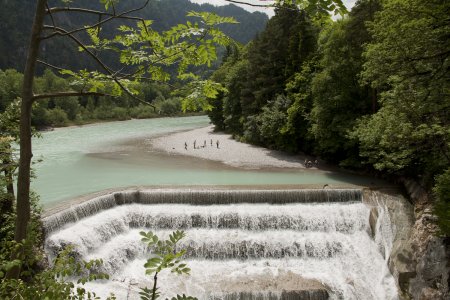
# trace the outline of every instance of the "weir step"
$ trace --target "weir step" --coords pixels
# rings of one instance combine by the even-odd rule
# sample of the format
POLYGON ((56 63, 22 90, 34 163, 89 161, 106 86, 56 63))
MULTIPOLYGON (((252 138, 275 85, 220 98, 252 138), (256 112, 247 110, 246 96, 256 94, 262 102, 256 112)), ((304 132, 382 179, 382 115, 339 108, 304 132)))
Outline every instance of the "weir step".
POLYGON ((66 224, 75 222, 98 213, 118 206, 132 204, 143 204, 147 205, 160 204, 177 204, 206 205, 249 203, 287 204, 292 203, 326 203, 361 202, 362 198, 362 190, 358 189, 301 189, 297 190, 191 190, 144 190, 136 191, 132 190, 113 193, 97 197, 73 206, 67 208, 42 219, 47 234, 62 227, 66 224))
POLYGON ((284 291, 280 293, 267 293, 263 294, 255 292, 243 292, 226 294, 219 297, 210 296, 210 300, 329 300, 329 295, 327 289, 314 289, 312 290, 300 290, 284 291))
POLYGON ((138 298, 139 288, 147 285, 149 279, 145 272, 144 264, 152 254, 140 240, 139 231, 151 231, 164 239, 174 230, 184 230, 187 236, 179 242, 179 247, 187 250, 184 261, 191 270, 190 276, 174 276, 168 272, 158 274, 162 296, 171 296, 173 292, 195 296, 202 300, 229 299, 304 299, 308 300, 339 299, 360 299, 393 300, 397 298, 392 276, 388 273, 385 258, 380 251, 390 245, 380 238, 380 232, 386 232, 390 227, 383 210, 373 208, 362 201, 362 191, 357 189, 339 190, 241 190, 237 191, 221 190, 133 190, 101 196, 61 211, 43 219, 47 235, 44 249, 50 258, 68 245, 73 245, 75 257, 85 260, 102 258, 105 264, 96 270, 110 274, 111 281, 90 283, 90 287, 104 297, 113 291, 119 299, 138 298), (373 217, 378 211, 378 218, 373 217))

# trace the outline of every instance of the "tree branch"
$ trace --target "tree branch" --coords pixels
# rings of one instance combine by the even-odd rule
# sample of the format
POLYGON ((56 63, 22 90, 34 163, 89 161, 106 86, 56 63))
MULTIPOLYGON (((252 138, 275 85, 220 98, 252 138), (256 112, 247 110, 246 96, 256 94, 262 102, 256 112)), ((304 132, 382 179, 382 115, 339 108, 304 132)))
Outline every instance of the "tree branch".
MULTIPOLYGON (((122 16, 118 15, 120 16, 113 16, 96 23, 91 25, 79 28, 70 31, 66 31, 68 32, 64 34, 58 34, 63 36, 80 32, 85 31, 88 29, 93 29, 91 28, 99 27, 110 21, 117 19, 123 19, 130 20, 143 21, 144 19, 138 17, 128 16, 122 16)), ((57 35, 56 33, 53 33, 46 36, 41 37, 41 40, 44 40, 49 39, 57 35)), ((44 26, 44 29, 51 29, 51 28, 44 26)))
POLYGON ((116 76, 112 69, 110 68, 83 43, 77 38, 73 35, 68 33, 65 29, 53 26, 48 26, 47 24, 46 28, 50 28, 54 29, 56 34, 65 33, 67 37, 71 38, 74 42, 80 46, 83 50, 97 62, 100 67, 104 69, 115 83, 128 95, 132 98, 136 100, 152 107, 155 109, 157 108, 155 106, 140 98, 131 93, 120 81, 116 76))
POLYGON ((33 101, 41 99, 56 98, 64 97, 77 96, 107 96, 116 97, 114 96, 106 93, 96 92, 82 92, 84 91, 77 92, 73 91, 75 92, 58 92, 43 94, 37 94, 33 95, 33 101))
POLYGON ((250 6, 255 7, 272 8, 278 7, 277 5, 273 4, 256 4, 242 1, 230 0, 224 0, 227 2, 238 4, 250 6))
MULTIPOLYGON (((70 31, 63 35, 73 34, 81 31, 85 31, 92 28, 99 27, 104 24, 115 19, 125 19, 132 20, 143 21, 143 18, 135 17, 131 16, 127 16, 128 14, 144 9, 148 4, 150 0, 146 0, 146 2, 140 7, 133 9, 117 14, 113 14, 108 12, 93 10, 81 8, 61 7, 57 7, 49 9, 48 8, 46 12, 47 14, 63 12, 80 12, 94 14, 101 16, 104 15, 110 17, 92 25, 70 31)), ((41 38, 41 40, 49 39, 58 34, 54 33, 47 36, 41 38)))
POLYGON ((46 13, 47 14, 54 14, 62 12, 76 12, 92 14, 101 15, 114 16, 114 14, 108 12, 95 10, 87 9, 83 8, 67 7, 54 7, 50 8, 47 8, 46 13))
MULTIPOLYGON (((48 14, 49 14, 52 22, 53 26, 56 26, 55 19, 54 21, 53 15, 50 11, 48 14)), ((50 9, 48 5, 48 3, 47 1, 46 6, 47 10, 51 10, 50 9)))
POLYGON ((150 1, 151 0, 146 0, 143 4, 142 6, 132 9, 128 10, 116 15, 115 13, 111 13, 103 11, 94 10, 82 8, 62 7, 54 7, 50 9, 47 9, 46 13, 50 13, 71 12, 77 12, 93 14, 100 14, 115 17, 123 16, 124 15, 142 10, 143 9, 147 6, 150 1))
POLYGON ((58 67, 53 65, 41 60, 37 60, 37 63, 39 63, 51 68, 56 70, 61 71, 65 70, 64 68, 58 67))

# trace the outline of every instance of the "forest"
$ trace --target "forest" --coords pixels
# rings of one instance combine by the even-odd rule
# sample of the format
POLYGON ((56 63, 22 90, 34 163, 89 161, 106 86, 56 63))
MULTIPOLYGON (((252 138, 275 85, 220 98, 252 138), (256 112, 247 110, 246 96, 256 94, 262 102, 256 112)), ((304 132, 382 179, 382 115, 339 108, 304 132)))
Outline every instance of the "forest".
MULTIPOLYGON (((441 236, 450 236, 450 17, 450 2, 443 0, 359 0, 348 14, 340 0, 299 1, 276 1, 274 16, 269 19, 262 13, 251 14, 232 6, 218 8, 208 5, 194 5, 185 0, 152 1, 135 16, 141 22, 133 28, 130 20, 121 20, 114 10, 127 9, 123 0, 78 1, 85 8, 94 11, 104 8, 108 12, 69 21, 69 11, 54 17, 44 1, 15 1, 1 0, 0 49, 0 215, 0 299, 49 299, 92 299, 96 296, 79 285, 90 281, 107 279, 108 275, 89 271, 103 261, 80 262, 67 247, 51 266, 45 265, 40 199, 29 188, 33 177, 31 140, 40 135, 38 129, 100 121, 177 115, 181 111, 206 111, 216 130, 230 133, 239 141, 296 154, 303 153, 359 174, 369 174, 400 183, 402 179, 415 179, 432 197, 441 236), (47 14, 47 37, 56 37, 41 45, 35 42, 34 49, 45 62, 27 70, 27 45, 29 37, 39 40, 30 30, 36 2, 43 15, 47 14), (107 26, 99 30, 103 21, 94 19, 100 15, 123 21, 118 33, 107 26), (86 31, 76 47, 67 47, 61 39, 71 35, 72 30, 86 31), (189 10, 208 11, 204 13, 188 12, 190 16, 200 19, 203 28, 184 17, 189 10), (82 26, 91 22, 98 22, 98 30, 82 26), (237 19, 246 30, 233 30, 237 19), (67 31, 61 31, 54 23, 68 25, 67 31), (66 278, 80 275, 78 285, 66 278), (96 62, 101 62, 104 73, 97 71, 96 62), (145 72, 139 69, 140 62, 146 66, 145 72), (330 14, 342 14, 334 19, 330 14), (183 83, 188 78, 195 83, 183 83), (17 148, 20 142, 20 162, 17 148), (105 49, 111 53, 100 54, 105 49)), ((145 264, 150 273, 179 264, 175 243, 185 235, 177 232, 163 243, 151 233, 141 233, 144 242, 160 251, 160 258, 145 264)), ((142 299, 156 299, 156 274, 154 290, 142 289, 142 299)), ((173 272, 189 272, 182 266, 173 272)), ((132 0, 126 3, 132 6, 140 2, 132 0)), ((176 299, 192 299, 183 295, 176 299)), ((36 55, 33 67, 39 62, 36 55)))
POLYGON ((441 228, 445 234, 450 234, 450 147, 450 104, 449 89, 450 21, 448 17, 450 10, 449 1, 363 0, 357 2, 347 17, 336 21, 311 18, 306 12, 287 9, 278 9, 275 16, 269 20, 265 30, 244 47, 228 47, 222 66, 211 76, 214 80, 223 84, 228 91, 211 100, 213 108, 208 114, 218 130, 230 132, 240 141, 295 153, 301 151, 324 159, 342 167, 380 174, 397 180, 404 177, 417 179, 426 189, 434 192, 441 228))
MULTIPOLYGON (((170 92, 174 89, 169 85, 154 83, 136 83, 133 88, 145 99, 155 107, 152 107, 139 102, 127 95, 122 95, 118 97, 107 96, 103 97, 90 96, 82 97, 62 97, 44 100, 35 104, 32 115, 32 125, 38 129, 46 129, 71 125, 76 125, 109 120, 119 120, 138 119, 182 115, 182 94, 175 95, 170 92)), ((0 111, 5 112, 12 109, 15 101, 20 97, 20 84, 24 75, 12 69, 0 72, 0 111)), ((59 91, 70 88, 71 81, 57 75, 50 70, 45 70, 42 76, 35 78, 36 91, 45 92, 59 91)))
MULTIPOLYGON (((222 24, 220 28, 228 35, 238 42, 244 44, 248 43, 259 32, 263 29, 268 19, 267 15, 258 12, 250 13, 243 9, 233 5, 221 6, 217 7, 209 4, 198 5, 185 0, 165 0, 163 1, 152 1, 143 9, 136 13, 136 16, 140 16, 153 21, 155 30, 160 31, 166 30, 175 25, 185 22, 190 19, 186 16, 188 11, 198 11, 213 12, 223 16, 233 16, 240 24, 222 24), (235 31, 235 27, 241 28, 235 31)), ((24 67, 27 43, 30 32, 34 10, 36 3, 32 0, 22 0, 18 1, 0 0, 1 9, 0 14, 1 23, 0 30, 0 69, 5 70, 10 68, 22 71, 24 67)), ((48 60, 49 63, 67 68, 96 68, 95 64, 85 54, 78 51, 60 39, 54 39, 43 48, 42 59, 48 60), (75 55, 78 59, 72 59, 75 55)), ((70 28, 75 28, 82 24, 92 21, 92 16, 78 14, 75 18, 71 18, 67 15, 55 16, 56 20, 66 25, 70 28)), ((79 0, 75 3, 83 7, 97 9, 103 6, 97 1, 79 0)), ((117 9, 137 7, 142 1, 137 0, 117 2, 117 9)), ((113 36, 114 25, 103 28, 105 36, 113 36)), ((113 63, 114 59, 111 54, 107 54, 106 61, 113 63)), ((38 67, 38 71, 41 75, 46 67, 42 65, 38 67)), ((210 72, 208 68, 201 68, 202 72, 210 72)), ((52 1, 58 4, 59 1, 52 1)))
MULTIPOLYGON (((181 99, 183 93, 170 93, 175 89, 179 89, 182 83, 174 78, 169 84, 156 82, 142 83, 136 83, 133 88, 148 102, 156 107, 150 107, 126 95, 118 97, 67 97, 45 100, 35 104, 31 123, 38 128, 58 127, 76 124, 82 124, 105 120, 124 120, 134 118, 148 118, 160 116, 172 116, 182 114, 181 99)), ((0 10, 0 17, 5 30, 0 33, 0 106, 0 112, 4 112, 11 103, 20 96, 23 77, 22 72, 25 60, 25 50, 33 15, 34 1, 25 0, 19 1, 8 1, 2 0, 0 3, 4 9, 0 10), (16 14, 22 11, 25 13, 19 19, 16 14)), ((204 11, 217 13, 224 16, 233 16, 240 24, 222 24, 221 28, 237 42, 243 44, 248 43, 258 32, 262 31, 268 19, 266 15, 258 12, 250 13, 234 5, 216 7, 208 4, 198 5, 185 0, 167 0, 163 1, 153 1, 138 14, 154 21, 156 30, 161 31, 188 20, 186 14, 190 11, 204 11), (234 27, 241 28, 236 31, 234 27)), ((42 59, 46 59, 49 63, 67 68, 95 68, 95 63, 72 47, 60 40, 50 41, 43 50, 42 59), (71 59, 78 56, 76 60, 71 59)), ((71 88, 72 81, 64 77, 59 71, 41 64, 38 68, 39 75, 36 81, 36 92, 53 92, 71 88)), ((74 21, 60 15, 60 21, 70 27, 76 27, 90 20, 84 16, 76 17, 74 21)), ((209 68, 202 66, 194 67, 193 71, 203 77, 209 77, 211 72, 218 67, 219 61, 215 61, 213 65, 209 68)), ((98 2, 80 1, 80 5, 95 8, 102 7, 98 2)), ((140 1, 128 1, 118 4, 125 7, 135 7, 140 1)), ((105 27, 105 35, 113 36, 113 27, 105 27)), ((114 64, 114 58, 108 53, 105 58, 106 62, 114 64)), ((169 71, 174 74, 175 69, 169 71)))

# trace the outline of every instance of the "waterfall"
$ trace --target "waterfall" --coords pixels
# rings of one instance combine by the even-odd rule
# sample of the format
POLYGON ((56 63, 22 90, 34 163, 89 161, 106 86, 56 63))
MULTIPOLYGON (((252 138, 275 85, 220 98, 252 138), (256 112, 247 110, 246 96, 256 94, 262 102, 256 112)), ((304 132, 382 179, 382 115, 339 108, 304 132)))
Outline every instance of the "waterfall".
POLYGON ((68 223, 74 223, 84 218, 120 205, 136 203, 147 204, 156 204, 185 203, 195 205, 230 204, 235 203, 311 203, 360 201, 362 196, 361 190, 357 189, 337 189, 333 190, 329 189, 317 190, 312 189, 296 190, 216 190, 163 190, 124 191, 101 196, 97 197, 54 214, 43 219, 45 229, 47 233, 58 229, 68 223))
POLYGON ((183 293, 205 299, 397 299, 397 291, 394 280, 386 265, 386 257, 380 236, 386 217, 380 214, 375 239, 369 224, 370 207, 362 202, 362 191, 355 189, 334 190, 159 190, 129 191, 101 196, 59 212, 44 219, 47 234, 45 249, 51 260, 65 246, 73 244, 77 257, 87 260, 101 257, 105 263, 98 270, 111 274, 111 281, 87 284, 100 295, 106 296, 113 290, 119 299, 126 299, 127 295, 137 295, 138 287, 150 286, 151 278, 145 275, 144 262, 152 254, 140 240, 139 231, 152 231, 162 238, 167 237, 173 230, 182 229, 187 235, 177 246, 186 250, 185 260, 191 269, 191 276, 178 276, 163 271, 159 276, 160 288, 164 297, 183 293))

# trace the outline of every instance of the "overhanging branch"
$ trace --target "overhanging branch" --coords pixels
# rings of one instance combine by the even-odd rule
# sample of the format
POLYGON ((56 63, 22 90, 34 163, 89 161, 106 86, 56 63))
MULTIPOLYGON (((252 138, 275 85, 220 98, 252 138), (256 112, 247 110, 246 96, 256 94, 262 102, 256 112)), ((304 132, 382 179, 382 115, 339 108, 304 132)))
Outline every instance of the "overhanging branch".
MULTIPOLYGON (((46 13, 51 15, 52 13, 67 12, 78 12, 98 15, 101 16, 110 16, 107 18, 90 26, 88 26, 81 28, 75 29, 71 31, 67 31, 65 35, 72 34, 83 31, 93 28, 98 27, 106 23, 116 19, 125 19, 132 20, 143 21, 143 18, 128 16, 128 14, 139 11, 145 8, 148 4, 150 0, 146 0, 146 2, 140 7, 126 11, 116 14, 114 9, 114 13, 109 13, 109 12, 87 9, 83 8, 61 7, 57 7, 51 8, 46 10, 46 13)), ((48 39, 58 34, 54 33, 47 36, 40 38, 43 40, 48 39)))
POLYGON ((224 0, 227 2, 238 4, 250 6, 255 7, 270 8, 274 8, 278 6, 274 4, 258 4, 241 1, 231 0, 224 0))
POLYGON ((119 14, 115 14, 115 7, 113 13, 110 13, 105 11, 101 11, 82 8, 66 7, 55 7, 46 10, 46 13, 50 13, 71 12, 78 12, 92 14, 99 14, 117 17, 118 16, 124 15, 142 10, 143 9, 147 6, 150 1, 151 0, 146 0, 143 4, 142 6, 132 9, 123 12, 119 14))
MULTIPOLYGON (((64 36, 65 35, 73 34, 97 27, 99 27, 110 21, 117 19, 133 20, 138 21, 144 21, 144 19, 138 17, 128 16, 122 16, 118 15, 120 16, 113 16, 103 20, 91 25, 71 30, 64 34, 60 34, 60 35, 64 36)), ((41 40, 44 40, 49 39, 59 34, 55 33, 53 33, 46 36, 41 37, 41 40)), ((44 26, 44 29, 51 29, 51 28, 44 26)))
POLYGON ((46 66, 56 70, 58 71, 62 71, 66 69, 53 65, 41 60, 37 60, 37 63, 39 63, 46 66))
POLYGON ((77 96, 109 96, 113 97, 115 96, 106 93, 96 92, 86 92, 80 91, 82 92, 77 92, 73 91, 75 92, 58 92, 42 94, 37 94, 33 95, 33 101, 41 99, 56 98, 66 97, 77 96))
POLYGON ((79 39, 73 35, 68 33, 65 29, 59 27, 51 26, 46 25, 45 28, 50 28, 54 29, 56 34, 64 34, 75 42, 79 46, 90 56, 95 60, 100 67, 106 71, 113 81, 128 95, 132 98, 136 100, 152 107, 155 109, 157 108, 155 106, 140 98, 136 96, 127 89, 120 81, 116 76, 115 72, 110 68, 97 56, 83 43, 79 39))

